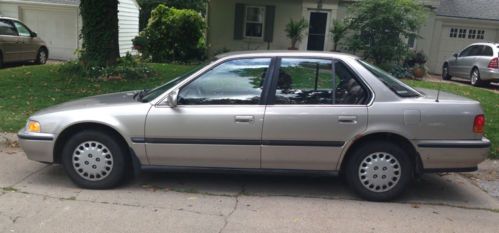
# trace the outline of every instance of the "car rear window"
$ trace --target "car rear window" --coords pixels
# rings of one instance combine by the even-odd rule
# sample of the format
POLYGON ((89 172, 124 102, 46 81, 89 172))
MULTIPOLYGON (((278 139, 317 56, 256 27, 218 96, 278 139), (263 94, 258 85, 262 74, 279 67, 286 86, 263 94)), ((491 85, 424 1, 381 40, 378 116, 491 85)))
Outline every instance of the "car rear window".
POLYGON ((376 77, 386 86, 392 91, 396 94, 401 97, 407 98, 412 97, 418 97, 422 96, 419 92, 394 77, 388 73, 379 68, 364 61, 358 60, 359 63, 369 71, 376 77))

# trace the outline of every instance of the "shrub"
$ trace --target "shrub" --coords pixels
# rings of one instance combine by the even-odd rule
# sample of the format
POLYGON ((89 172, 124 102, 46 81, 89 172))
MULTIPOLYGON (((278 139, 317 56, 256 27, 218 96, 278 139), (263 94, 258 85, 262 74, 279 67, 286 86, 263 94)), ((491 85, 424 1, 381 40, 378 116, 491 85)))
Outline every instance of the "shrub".
POLYGON ((291 41, 291 45, 290 49, 296 49, 296 45, 297 43, 302 41, 303 37, 303 33, 306 28, 307 30, 308 24, 308 22, 304 19, 302 18, 301 20, 295 21, 291 18, 287 25, 285 29, 286 35, 291 41))
POLYGON ((193 10, 181 10, 167 7, 164 5, 159 5, 152 13, 148 25, 143 34, 148 42, 145 51, 145 55, 151 56, 153 62, 161 62, 180 61, 185 62, 193 60, 199 60, 204 59, 206 48, 204 34, 205 24, 204 20, 200 14, 193 10))
POLYGON ((119 58, 116 65, 112 66, 97 66, 99 65, 90 66, 81 62, 75 61, 66 62, 59 68, 59 72, 63 73, 69 76, 78 77, 85 77, 93 79, 105 80, 116 79, 139 79, 151 77, 154 73, 150 67, 146 64, 142 62, 139 58, 135 57, 128 53, 125 57, 119 58))

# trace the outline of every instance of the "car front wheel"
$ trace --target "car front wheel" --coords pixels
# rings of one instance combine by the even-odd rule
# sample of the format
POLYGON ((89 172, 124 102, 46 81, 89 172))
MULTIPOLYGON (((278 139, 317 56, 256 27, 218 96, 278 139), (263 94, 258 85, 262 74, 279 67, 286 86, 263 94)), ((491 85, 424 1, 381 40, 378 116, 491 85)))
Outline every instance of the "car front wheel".
POLYGON ((354 190, 358 194, 363 198, 370 201, 388 201, 393 199, 402 194, 405 189, 411 181, 413 170, 408 154, 401 148, 397 145, 389 142, 381 141, 373 141, 364 144, 354 150, 350 158, 347 163, 346 172, 346 177, 349 184, 354 190))
POLYGON ((42 48, 40 49, 39 50, 37 54, 36 63, 37 64, 42 64, 40 65, 46 64, 46 63, 48 59, 48 53, 46 49, 42 48))
POLYGON ((126 157, 128 153, 115 137, 100 131, 92 130, 87 130, 76 134, 69 139, 64 148, 62 154, 62 163, 67 174, 75 184, 83 188, 94 189, 105 189, 112 188, 120 184, 125 179, 126 161, 126 157))
POLYGON ((448 64, 444 64, 443 68, 442 69, 442 79, 445 80, 450 80, 452 78, 449 72, 449 68, 448 64))

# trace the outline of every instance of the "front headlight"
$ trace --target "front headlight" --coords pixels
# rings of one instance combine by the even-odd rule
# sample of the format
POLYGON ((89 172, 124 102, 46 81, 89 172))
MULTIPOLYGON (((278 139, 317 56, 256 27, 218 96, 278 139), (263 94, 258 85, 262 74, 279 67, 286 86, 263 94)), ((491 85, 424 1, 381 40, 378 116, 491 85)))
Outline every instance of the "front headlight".
POLYGON ((41 126, 39 122, 31 120, 29 120, 27 124, 27 128, 26 126, 28 132, 32 132, 37 133, 41 132, 41 126))

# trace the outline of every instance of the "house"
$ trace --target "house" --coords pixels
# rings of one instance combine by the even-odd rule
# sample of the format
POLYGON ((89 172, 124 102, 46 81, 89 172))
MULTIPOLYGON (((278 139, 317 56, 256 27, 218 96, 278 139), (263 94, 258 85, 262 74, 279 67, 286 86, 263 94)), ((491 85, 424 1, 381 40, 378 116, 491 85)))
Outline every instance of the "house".
MULTIPOLYGON (((48 45, 50 52, 50 58, 64 60, 74 59, 76 56, 75 52, 81 48, 80 32, 82 25, 82 21, 79 12, 79 0, 0 0, 0 15, 18 19, 22 21, 42 38, 48 45)), ((119 40, 120 54, 124 55, 128 52, 132 52, 132 39, 138 34, 139 28, 139 6, 135 0, 119 0, 118 10, 119 28, 119 40)))
MULTIPOLYGON (((290 19, 298 20, 304 17, 309 23, 308 32, 299 46, 299 50, 308 50, 329 51, 333 49, 332 37, 329 31, 334 20, 340 20, 348 17, 348 7, 356 0, 210 0, 208 8, 208 30, 207 41, 211 55, 230 50, 286 50, 291 44, 284 31, 286 25, 290 19)), ((445 59, 469 44, 482 41, 498 41, 499 35, 499 5, 496 0, 419 0, 427 7, 429 17, 419 32, 420 38, 407 39, 408 46, 414 49, 423 51, 428 57, 428 66, 433 73, 440 73, 442 64, 445 59)))

